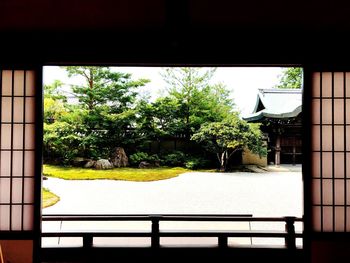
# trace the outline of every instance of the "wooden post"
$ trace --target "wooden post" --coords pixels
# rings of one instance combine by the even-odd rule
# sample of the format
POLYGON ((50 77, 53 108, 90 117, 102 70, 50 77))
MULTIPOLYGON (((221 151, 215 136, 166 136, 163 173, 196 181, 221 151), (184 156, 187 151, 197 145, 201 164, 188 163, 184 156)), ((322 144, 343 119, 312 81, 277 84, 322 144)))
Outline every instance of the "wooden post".
POLYGON ((294 250, 296 249, 296 245, 295 228, 294 224, 295 220, 295 217, 285 217, 286 222, 285 227, 285 229, 287 233, 287 237, 285 239, 285 244, 288 250, 294 250))
POLYGON ((280 165, 280 154, 281 150, 280 143, 280 134, 277 134, 276 142, 275 151, 275 164, 276 166, 280 165))
POLYGON ((152 216, 151 219, 152 224, 151 227, 151 247, 154 248, 159 248, 160 246, 159 226, 159 224, 160 216, 152 216))
POLYGON ((83 237, 83 246, 85 249, 89 249, 93 247, 93 236, 90 234, 84 234, 83 237))
POLYGON ((292 154, 293 160, 293 165, 296 165, 296 139, 294 135, 293 140, 293 156, 292 154))
POLYGON ((2 251, 1 244, 0 245, 0 263, 5 263, 2 251))
POLYGON ((219 248, 227 248, 228 246, 228 240, 227 236, 221 235, 218 237, 218 244, 219 248))

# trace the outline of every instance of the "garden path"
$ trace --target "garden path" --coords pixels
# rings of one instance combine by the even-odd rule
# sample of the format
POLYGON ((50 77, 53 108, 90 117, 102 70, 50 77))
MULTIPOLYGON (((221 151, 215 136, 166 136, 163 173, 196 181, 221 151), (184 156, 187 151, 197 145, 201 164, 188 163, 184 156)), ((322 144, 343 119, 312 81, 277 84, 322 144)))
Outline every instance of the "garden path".
POLYGON ((57 204, 43 210, 43 214, 179 214, 207 214, 252 214, 256 216, 302 216, 302 180, 300 172, 268 172, 260 174, 239 172, 233 173, 190 172, 171 179, 151 182, 136 182, 105 180, 65 180, 54 178, 50 178, 44 181, 44 186, 62 198, 57 204))

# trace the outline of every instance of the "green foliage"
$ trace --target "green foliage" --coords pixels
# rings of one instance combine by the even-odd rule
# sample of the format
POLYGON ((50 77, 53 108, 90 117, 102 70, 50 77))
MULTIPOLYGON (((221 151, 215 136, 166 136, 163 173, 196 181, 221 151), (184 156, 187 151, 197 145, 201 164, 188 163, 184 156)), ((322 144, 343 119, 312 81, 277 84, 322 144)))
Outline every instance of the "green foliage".
POLYGON ((53 99, 55 98, 44 98, 44 110, 45 108, 44 115, 44 122, 47 123, 51 123, 55 121, 60 120, 67 112, 62 101, 53 99))
POLYGON ((114 72, 108 67, 64 67, 70 77, 75 76, 82 77, 85 81, 84 85, 72 87, 72 95, 78 99, 79 103, 74 103, 70 104, 66 97, 60 94, 63 84, 57 81, 50 85, 45 85, 45 96, 44 107, 46 127, 44 127, 44 144, 45 148, 44 155, 45 159, 58 159, 65 163, 69 163, 74 157, 103 158, 108 158, 113 148, 119 146, 123 147, 126 145, 136 143, 136 139, 134 125, 136 118, 136 112, 134 103, 136 99, 136 89, 149 81, 147 80, 132 80, 130 74, 114 72))
POLYGON ((131 165, 136 166, 141 162, 143 161, 147 161, 149 157, 149 155, 147 153, 143 152, 138 152, 129 156, 129 160, 131 165))
POLYGON ((56 123, 48 124, 44 123, 44 133, 45 135, 43 139, 44 147, 44 156, 48 158, 56 158, 60 159, 63 164, 67 164, 73 160, 74 158, 78 156, 81 150, 83 138, 82 133, 83 127, 79 127, 65 122, 54 122, 56 123))
POLYGON ((197 133, 192 136, 191 139, 201 144, 208 151, 216 154, 220 165, 220 170, 226 170, 228 161, 234 152, 242 150, 246 147, 254 153, 264 156, 266 155, 266 147, 264 146, 263 137, 258 124, 250 124, 245 121, 240 119, 237 114, 232 114, 230 117, 220 122, 215 122, 203 124, 197 133))
POLYGON ((205 168, 208 166, 208 161, 202 157, 193 157, 189 156, 186 160, 185 162, 185 166, 187 169, 194 170, 198 169, 205 168))
POLYGON ((186 159, 186 155, 181 151, 173 151, 173 152, 162 155, 161 158, 162 164, 168 166, 183 166, 186 159))
POLYGON ((276 88, 285 89, 301 89, 302 87, 302 78, 303 72, 302 68, 298 67, 292 67, 284 69, 282 74, 280 77, 280 82, 276 87, 276 88))
POLYGON ((132 166, 138 166, 140 162, 145 161, 151 163, 152 163, 156 162, 160 160, 157 154, 149 155, 148 153, 144 152, 138 152, 129 156, 129 161, 132 166))
POLYGON ((44 86, 45 93, 44 94, 44 98, 50 98, 54 100, 59 100, 63 102, 67 102, 67 98, 66 96, 62 94, 62 89, 64 84, 59 80, 55 80, 52 84, 44 86))
POLYGON ((112 151, 115 147, 124 147, 127 153, 135 153, 130 156, 130 163, 137 166, 140 161, 154 162, 159 161, 164 165, 173 166, 186 166, 194 168, 199 168, 206 165, 201 159, 179 151, 163 154, 159 160, 158 155, 150 155, 144 152, 152 141, 161 141, 171 137, 180 137, 186 141, 205 124, 221 122, 232 115, 234 105, 227 88, 222 83, 212 84, 211 79, 215 72, 215 68, 207 70, 199 68, 166 68, 162 75, 168 86, 166 95, 151 102, 144 98, 137 97, 137 88, 144 85, 149 81, 144 79, 132 80, 130 74, 115 72, 107 67, 64 67, 70 77, 78 76, 85 81, 82 85, 74 86, 68 91, 66 86, 58 81, 45 86, 44 160, 57 160, 62 164, 69 164, 75 157, 98 158, 109 158, 112 151), (63 95, 62 91, 69 92, 77 101, 72 102, 63 95))
POLYGON ((57 80, 50 85, 45 85, 44 88, 45 91, 44 96, 44 122, 47 123, 51 123, 58 120, 64 115, 66 114, 65 104, 67 101, 67 97, 63 95, 60 89, 62 88, 63 84, 61 81, 57 80))
POLYGON ((189 140, 191 134, 198 130, 203 123, 215 121, 220 121, 227 117, 232 112, 234 105, 232 99, 229 98, 229 92, 223 84, 210 85, 210 81, 217 68, 212 68, 207 70, 201 68, 185 67, 182 68, 166 68, 162 74, 164 79, 168 85, 168 100, 172 101, 172 105, 176 105, 176 122, 177 132, 185 134, 189 140))
POLYGON ((67 72, 69 77, 76 76, 84 77, 85 84, 81 86, 73 86, 73 92, 76 96, 83 107, 92 110, 96 107, 105 105, 108 103, 113 109, 124 109, 131 106, 134 102, 136 97, 136 93, 135 88, 145 85, 150 80, 141 79, 135 81, 131 79, 131 75, 129 74, 111 71, 111 69, 107 67, 79 66, 72 66, 68 67, 64 67, 67 72))

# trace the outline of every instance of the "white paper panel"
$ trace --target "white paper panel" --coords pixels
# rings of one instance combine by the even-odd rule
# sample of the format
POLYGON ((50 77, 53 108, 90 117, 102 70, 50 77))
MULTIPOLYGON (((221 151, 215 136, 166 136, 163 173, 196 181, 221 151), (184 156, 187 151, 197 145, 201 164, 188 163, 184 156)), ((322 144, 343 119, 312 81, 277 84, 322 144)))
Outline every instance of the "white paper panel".
POLYGON ((321 180, 319 179, 313 179, 312 182, 312 196, 313 204, 316 205, 320 205, 321 203, 321 180))
POLYGON ((34 134, 35 129, 35 125, 33 124, 26 124, 25 127, 25 149, 34 149, 35 147, 35 132, 34 134))
POLYGON ((1 162, 0 179, 1 177, 2 176, 8 176, 10 175, 11 159, 11 152, 9 151, 1 151, 0 153, 1 157, 0 164, 1 162))
POLYGON ((332 124, 332 100, 330 99, 322 99, 322 124, 332 124))
POLYGON ((335 126, 334 129, 334 150, 337 151, 344 151, 344 127, 342 126, 335 126))
POLYGON ((343 97, 344 95, 344 73, 342 72, 335 72, 334 75, 334 97, 343 97))
POLYGON ((13 127, 13 149, 20 150, 24 149, 23 148, 23 124, 14 124, 13 127))
POLYGON ((331 179, 323 179, 322 182, 322 191, 323 205, 332 205, 333 203, 333 196, 332 198, 333 192, 333 184, 331 179))
POLYGON ((322 150, 325 151, 332 151, 332 127, 330 126, 322 126, 322 150))
POLYGON ((20 178, 13 178, 12 181, 12 203, 22 203, 22 186, 23 180, 20 178))
POLYGON ((328 152, 322 152, 322 177, 325 178, 332 178, 332 153, 328 152))
POLYGON ((343 207, 336 207, 335 210, 335 231, 342 232, 346 229, 344 229, 345 211, 345 208, 343 207))
POLYGON ((1 108, 1 121, 4 122, 11 122, 12 120, 11 108, 12 106, 12 98, 8 97, 3 97, 1 103, 2 103, 1 108))
MULTIPOLYGON (((315 97, 320 97, 320 72, 316 72, 312 74, 312 96, 315 97)), ((350 75, 349 78, 350 80, 350 75)))
POLYGON ((17 96, 23 96, 24 94, 24 71, 22 70, 18 70, 14 71, 14 95, 17 96))
POLYGON ((335 205, 342 205, 346 204, 344 202, 345 197, 344 186, 345 183, 343 179, 342 181, 341 179, 339 180, 335 180, 334 187, 335 185, 335 199, 334 201, 335 205))
POLYGON ((322 75, 322 97, 331 97, 332 95, 332 73, 330 72, 323 72, 322 75))
POLYGON ((312 124, 320 124, 320 99, 313 99, 312 102, 311 110, 312 112, 312 124))
POLYGON ((334 167, 335 171, 334 176, 336 178, 344 178, 345 175, 344 170, 344 153, 342 153, 336 152, 334 155, 334 167))
POLYGON ((312 176, 315 177, 320 177, 320 165, 321 167, 320 158, 320 153, 318 152, 313 152, 312 155, 312 176))
POLYGON ((8 70, 3 70, 2 73, 2 95, 4 96, 8 96, 12 95, 12 71, 8 70))
POLYGON ((12 172, 13 176, 22 176, 23 174, 23 151, 14 151, 13 154, 13 159, 12 172))
POLYGON ((24 202, 27 203, 33 203, 34 201, 34 178, 25 178, 24 181, 24 202))
POLYGON ((9 203, 10 199, 10 179, 8 178, 0 178, 0 203, 4 204, 5 203, 9 203))
POLYGON ((33 229, 33 225, 34 221, 33 222, 34 214, 34 206, 32 205, 24 205, 23 222, 23 230, 31 230, 33 229))
POLYGON ((12 218, 11 227, 13 231, 19 231, 21 230, 22 214, 22 206, 20 205, 13 205, 12 208, 12 218))
POLYGON ((311 140, 312 148, 314 151, 320 151, 320 126, 316 125, 315 125, 313 126, 312 127, 312 136, 311 140))
POLYGON ((323 230, 326 232, 332 232, 333 230, 333 208, 331 207, 323 207, 323 230))
POLYGON ((34 164, 35 158, 35 152, 33 151, 25 151, 25 176, 28 177, 34 177, 34 168, 35 162, 34 164))
POLYGON ((14 122, 23 122, 24 108, 24 98, 20 97, 16 97, 15 99, 14 97, 14 101, 13 118, 14 122))
POLYGON ((30 97, 31 98, 26 98, 26 102, 25 109, 26 107, 25 116, 25 121, 26 123, 30 122, 34 122, 35 120, 35 99, 30 97))
POLYGON ((34 96, 35 94, 35 75, 34 71, 26 71, 26 96, 34 96))
POLYGON ((10 230, 10 206, 8 205, 0 205, 0 213, 1 217, 0 224, 0 230, 2 231, 6 231, 10 230))
POLYGON ((1 149, 10 149, 11 147, 11 125, 9 124, 1 124, 1 149))
POLYGON ((334 99, 334 124, 344 124, 344 99, 334 99))
POLYGON ((313 206, 312 209, 312 222, 313 230, 316 231, 321 231, 321 207, 317 206, 313 206))

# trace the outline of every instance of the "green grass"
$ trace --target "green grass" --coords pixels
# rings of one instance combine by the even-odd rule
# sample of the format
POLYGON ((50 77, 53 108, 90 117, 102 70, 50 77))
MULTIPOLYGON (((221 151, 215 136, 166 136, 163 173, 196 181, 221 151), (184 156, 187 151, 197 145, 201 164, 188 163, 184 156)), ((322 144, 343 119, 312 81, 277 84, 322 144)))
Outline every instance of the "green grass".
POLYGON ((43 188, 42 193, 42 204, 43 208, 45 208, 53 205, 57 203, 60 199, 58 196, 51 192, 46 188, 43 188))
POLYGON ((178 167, 171 168, 167 167, 151 168, 144 169, 134 168, 116 168, 108 170, 99 170, 83 168, 70 167, 66 167, 50 165, 44 165, 43 170, 44 175, 68 180, 87 180, 104 179, 117 180, 134 181, 143 182, 161 180, 172 178, 190 170, 184 168, 178 167))

